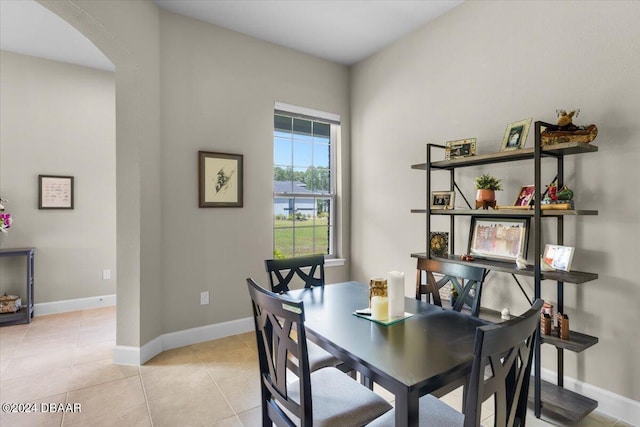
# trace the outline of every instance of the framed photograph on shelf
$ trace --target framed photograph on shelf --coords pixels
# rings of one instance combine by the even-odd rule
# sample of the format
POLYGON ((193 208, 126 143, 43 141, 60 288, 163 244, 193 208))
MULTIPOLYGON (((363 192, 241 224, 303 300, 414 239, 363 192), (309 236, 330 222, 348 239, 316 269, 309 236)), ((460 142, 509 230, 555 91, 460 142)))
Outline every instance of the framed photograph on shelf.
POLYGON ((527 186, 522 186, 514 203, 514 206, 529 206, 533 204, 535 191, 535 185, 525 185, 527 186))
POLYGON ((480 216, 472 216, 467 253, 477 258, 491 259, 501 261, 510 261, 514 262, 519 257, 526 258, 527 252, 529 228, 529 218, 515 218, 505 217, 495 218, 480 216))
POLYGON ((448 246, 449 232, 430 232, 429 241, 430 254, 434 256, 438 256, 445 257, 448 255, 448 246))
POLYGON ((467 138, 467 139, 448 141, 446 142, 445 155, 445 160, 450 160, 454 159, 467 157, 472 156, 476 154, 476 138, 467 138))
POLYGON ((526 119, 511 123, 507 127, 502 142, 501 151, 515 150, 524 148, 528 134, 529 129, 533 118, 526 119))
POLYGON ((38 196, 38 209, 74 209, 74 176, 39 175, 38 196))
POLYGON ((455 191, 434 191, 431 193, 430 210, 450 209, 454 209, 455 197, 455 191))
POLYGON ((550 244, 546 244, 543 256, 543 262, 555 270, 570 271, 574 253, 574 248, 572 247, 550 244))
POLYGON ((243 207, 243 155, 198 151, 198 158, 199 207, 243 207))

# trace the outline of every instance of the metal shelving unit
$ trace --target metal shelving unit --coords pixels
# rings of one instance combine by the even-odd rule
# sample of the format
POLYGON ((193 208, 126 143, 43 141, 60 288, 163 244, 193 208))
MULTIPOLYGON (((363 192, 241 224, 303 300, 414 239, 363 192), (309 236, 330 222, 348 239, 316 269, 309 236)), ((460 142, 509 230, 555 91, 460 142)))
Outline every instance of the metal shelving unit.
MULTIPOLYGON (((552 125, 539 121, 535 123, 535 147, 518 150, 486 154, 457 159, 432 161, 432 150, 444 150, 445 146, 427 143, 425 163, 411 165, 412 169, 426 171, 426 209, 411 209, 412 213, 426 213, 426 235, 430 236, 431 226, 431 217, 437 215, 449 217, 450 247, 451 254, 446 257, 431 256, 428 241, 425 252, 410 254, 416 258, 434 258, 442 261, 479 266, 488 270, 511 274, 517 282, 516 276, 528 276, 534 278, 534 298, 540 298, 542 280, 554 280, 557 285, 557 312, 564 312, 564 283, 584 284, 597 279, 598 275, 594 273, 575 271, 566 272, 558 271, 542 271, 539 260, 543 249, 541 239, 543 220, 554 220, 557 225, 556 243, 562 245, 564 232, 564 217, 570 217, 599 215, 597 210, 564 210, 542 209, 541 204, 537 202, 532 210, 516 209, 477 210, 471 209, 431 210, 429 201, 431 193, 431 173, 435 170, 450 171, 450 191, 459 190, 455 181, 455 170, 459 168, 507 162, 533 160, 534 168, 535 200, 542 200, 542 185, 541 178, 542 158, 556 158, 557 179, 559 188, 564 184, 564 156, 598 152, 598 146, 585 143, 566 143, 542 146, 540 138, 542 128, 552 125), (455 251, 455 218, 459 216, 472 216, 512 217, 532 217, 534 232, 533 265, 523 270, 516 269, 513 263, 487 260, 463 261, 455 251)), ((530 398, 534 403, 535 416, 540 417, 543 408, 573 421, 579 421, 598 406, 596 401, 565 389, 563 385, 564 367, 564 350, 580 352, 598 343, 598 338, 571 330, 570 340, 562 340, 556 336, 542 335, 536 346, 533 371, 534 380, 530 392, 530 398), (554 345, 557 350, 557 368, 558 374, 556 384, 541 380, 540 344, 554 345)))
POLYGON ((30 323, 33 316, 34 304, 34 266, 35 248, 9 248, 7 249, 0 249, 0 257, 6 257, 25 256, 27 261, 26 276, 26 289, 25 304, 21 309, 14 313, 0 313, 0 325, 12 325, 24 323, 30 323))

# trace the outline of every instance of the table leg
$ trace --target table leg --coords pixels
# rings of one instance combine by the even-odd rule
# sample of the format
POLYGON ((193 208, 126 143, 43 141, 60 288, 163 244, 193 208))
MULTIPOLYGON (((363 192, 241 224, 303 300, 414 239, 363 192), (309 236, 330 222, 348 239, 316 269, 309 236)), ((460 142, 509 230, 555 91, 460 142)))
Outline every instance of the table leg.
POLYGON ((419 396, 414 392, 407 392, 405 393, 400 393, 396 394, 395 409, 395 426, 400 427, 404 426, 417 427, 419 424, 419 396))

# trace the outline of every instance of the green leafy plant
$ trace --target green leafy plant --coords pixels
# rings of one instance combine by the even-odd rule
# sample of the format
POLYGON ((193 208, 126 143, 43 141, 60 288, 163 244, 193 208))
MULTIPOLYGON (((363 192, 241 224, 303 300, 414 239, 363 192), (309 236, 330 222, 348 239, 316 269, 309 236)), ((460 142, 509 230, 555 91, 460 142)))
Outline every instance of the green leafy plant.
POLYGON ((483 174, 483 175, 475 179, 475 185, 476 189, 498 190, 502 190, 502 186, 501 182, 502 180, 489 175, 490 174, 483 174))

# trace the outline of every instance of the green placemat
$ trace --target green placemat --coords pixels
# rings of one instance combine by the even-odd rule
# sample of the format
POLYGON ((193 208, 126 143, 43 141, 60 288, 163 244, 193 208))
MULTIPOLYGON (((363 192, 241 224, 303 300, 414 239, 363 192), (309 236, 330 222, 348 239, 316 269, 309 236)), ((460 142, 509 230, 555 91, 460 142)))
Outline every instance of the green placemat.
MULTIPOLYGON (((361 318, 366 319, 373 322, 384 325, 390 325, 402 321, 414 315, 411 313, 405 312, 403 316, 395 317, 389 319, 383 320, 377 320, 372 318, 370 314, 359 313, 356 311, 351 314, 361 318)), ((364 309, 358 311, 365 311, 364 309)))

